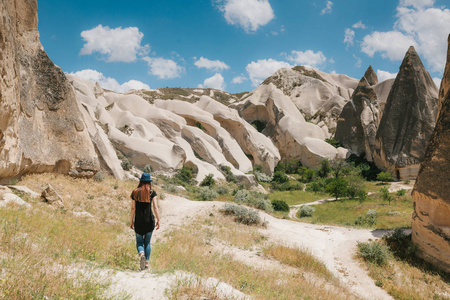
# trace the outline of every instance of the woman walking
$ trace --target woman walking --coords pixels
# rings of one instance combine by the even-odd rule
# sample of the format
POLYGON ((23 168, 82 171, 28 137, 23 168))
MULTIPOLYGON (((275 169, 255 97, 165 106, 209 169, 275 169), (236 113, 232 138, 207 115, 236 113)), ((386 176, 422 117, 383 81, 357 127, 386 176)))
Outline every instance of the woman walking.
POLYGON ((150 240, 154 229, 159 230, 159 214, 157 202, 156 193, 152 188, 151 183, 152 181, 149 173, 142 173, 138 187, 134 189, 131 195, 132 200, 131 213, 131 223, 130 228, 135 230, 136 238, 136 245, 140 260, 140 269, 143 270, 148 268, 148 266, 151 250, 150 240), (155 222, 155 216, 156 218, 156 225, 155 222))

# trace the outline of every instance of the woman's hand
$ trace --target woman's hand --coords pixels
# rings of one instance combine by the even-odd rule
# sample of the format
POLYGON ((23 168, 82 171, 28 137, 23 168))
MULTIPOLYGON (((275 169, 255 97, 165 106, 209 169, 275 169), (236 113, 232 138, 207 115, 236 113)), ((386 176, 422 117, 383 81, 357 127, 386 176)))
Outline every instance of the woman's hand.
POLYGON ((155 228, 157 231, 160 227, 159 219, 156 220, 155 228))
POLYGON ((130 227, 130 228, 134 230, 134 222, 131 222, 130 227))

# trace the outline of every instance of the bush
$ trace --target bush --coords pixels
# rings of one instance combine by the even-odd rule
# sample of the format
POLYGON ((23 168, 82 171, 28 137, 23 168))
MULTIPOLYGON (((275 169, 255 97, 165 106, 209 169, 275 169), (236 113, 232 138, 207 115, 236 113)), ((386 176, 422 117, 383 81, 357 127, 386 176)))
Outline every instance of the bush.
POLYGON ((300 208, 299 215, 300 218, 305 217, 310 217, 315 212, 315 208, 311 206, 305 205, 304 205, 300 208))
POLYGON ((406 180, 405 179, 404 184, 409 184, 410 182, 410 180, 406 180))
POLYGON ((369 226, 369 227, 377 224, 378 223, 377 218, 377 214, 376 209, 369 209, 366 214, 367 215, 362 216, 358 216, 354 223, 355 225, 364 226, 369 226))
POLYGON ((257 164, 257 165, 254 166, 253 170, 254 172, 258 172, 262 173, 263 171, 263 170, 262 166, 257 164))
POLYGON ((214 190, 209 187, 201 187, 198 192, 197 195, 198 198, 203 201, 209 201, 214 199, 218 197, 218 195, 214 190))
POLYGON ((376 179, 377 174, 382 171, 372 162, 370 162, 365 159, 365 153, 364 153, 360 155, 362 156, 356 156, 355 154, 351 154, 349 158, 348 157, 347 162, 354 164, 356 167, 360 169, 360 174, 367 180, 371 181, 375 181, 376 179))
POLYGON ((101 182, 105 180, 105 176, 103 172, 98 172, 93 176, 93 180, 97 182, 101 182))
POLYGON ((412 242, 411 238, 411 234, 407 234, 400 228, 396 228, 387 235, 383 237, 394 255, 401 259, 406 260, 411 262, 415 260, 415 255, 417 247, 412 242))
POLYGON ((285 201, 281 200, 275 200, 271 201, 272 206, 275 211, 278 211, 289 212, 290 210, 289 206, 285 201))
POLYGON ((227 195, 229 192, 227 187, 223 186, 219 186, 216 190, 219 195, 227 195))
POLYGON ((321 163, 320 169, 318 171, 318 175, 323 178, 326 178, 331 171, 332 170, 330 164, 330 163, 328 159, 323 159, 321 163))
POLYGON ((246 225, 257 225, 261 223, 261 220, 258 212, 254 210, 251 210, 239 205, 229 204, 225 204, 222 209, 220 209, 221 212, 226 215, 231 215, 235 216, 235 221, 239 223, 242 223, 246 225))
POLYGON ((391 196, 387 187, 384 187, 380 189, 381 196, 383 201, 388 201, 390 206, 390 204, 393 199, 393 197, 391 196))
POLYGON ((141 170, 146 173, 151 173, 152 171, 151 165, 150 164, 146 164, 144 168, 141 170))
POLYGON ((274 190, 285 191, 299 190, 303 190, 303 184, 298 183, 294 183, 286 182, 280 184, 276 182, 272 182, 272 187, 274 190))
POLYGON ((343 147, 342 144, 333 137, 331 138, 329 138, 325 139, 325 142, 329 143, 331 145, 336 148, 343 147))
POLYGON ((223 166, 220 167, 222 171, 225 175, 226 179, 227 182, 231 182, 235 183, 237 181, 235 177, 231 171, 231 168, 228 166, 221 165, 223 166))
POLYGON ((130 160, 126 158, 125 157, 122 161, 121 165, 123 169, 123 170, 128 171, 132 168, 132 164, 130 160))
POLYGON ((272 181, 272 177, 269 176, 263 173, 256 171, 253 172, 255 176, 259 183, 260 182, 270 182, 272 181))
POLYGON ((289 181, 289 179, 286 174, 280 171, 275 171, 272 180, 274 182, 280 183, 284 183, 289 181))
POLYGON ((397 196, 404 196, 406 192, 406 190, 405 189, 401 189, 397 191, 397 196))
POLYGON ((297 172, 301 177, 300 181, 305 182, 311 182, 316 177, 316 173, 315 170, 302 166, 297 171, 297 172))
POLYGON ((344 179, 340 177, 336 178, 334 178, 326 184, 325 190, 332 195, 338 200, 338 198, 346 195, 347 194, 348 186, 348 182, 344 179))
POLYGON ((290 174, 296 174, 298 169, 302 166, 302 163, 300 161, 296 160, 286 160, 283 162, 279 162, 274 171, 276 172, 279 171, 283 173, 290 174))
POLYGON ((192 184, 193 179, 194 175, 194 169, 191 167, 187 166, 183 166, 174 177, 183 183, 188 184, 192 184))
POLYGON ((203 180, 200 184, 200 186, 208 186, 210 187, 215 185, 214 175, 212 174, 208 174, 203 180))
POLYGON ((384 182, 382 183, 387 182, 392 180, 392 177, 390 173, 388 172, 380 172, 377 176, 377 180, 382 182, 384 182))
POLYGON ((236 191, 234 197, 234 201, 240 204, 246 204, 251 206, 268 212, 272 212, 273 210, 272 206, 268 198, 268 196, 258 192, 249 192, 248 190, 242 189, 236 191))
POLYGON ((171 184, 164 184, 163 189, 170 193, 176 193, 178 192, 178 188, 175 185, 171 184))
POLYGON ((358 246, 360 254, 359 255, 365 260, 378 265, 386 265, 390 257, 389 248, 385 245, 379 242, 374 242, 370 243, 358 243, 358 246))

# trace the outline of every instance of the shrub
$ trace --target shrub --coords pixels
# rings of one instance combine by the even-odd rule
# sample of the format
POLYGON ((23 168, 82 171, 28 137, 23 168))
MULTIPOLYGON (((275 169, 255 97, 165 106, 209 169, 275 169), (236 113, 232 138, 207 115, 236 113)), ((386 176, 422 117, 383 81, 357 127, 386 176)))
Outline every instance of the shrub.
POLYGON ((302 190, 303 190, 303 184, 298 183, 294 183, 286 182, 280 184, 276 182, 272 182, 272 188, 276 190, 283 191, 302 190))
POLYGON ((132 168, 132 164, 130 160, 126 158, 125 157, 122 161, 121 165, 123 169, 123 170, 128 171, 132 168))
POLYGON ((217 198, 218 194, 212 189, 209 187, 201 187, 198 192, 197 195, 200 200, 205 201, 209 201, 214 199, 217 198))
POLYGON ((388 201, 390 206, 390 204, 393 199, 393 197, 391 196, 387 187, 384 187, 380 189, 381 196, 383 201, 388 201))
POLYGON ((300 218, 305 217, 310 217, 315 212, 315 208, 311 206, 305 205, 304 205, 300 208, 299 215, 300 218))
POLYGON ((183 166, 178 172, 175 176, 175 178, 182 182, 187 184, 191 184, 194 176, 194 171, 192 167, 187 166, 183 166))
POLYGON ((280 211, 289 212, 290 210, 289 206, 285 201, 281 200, 275 200, 271 201, 272 206, 275 211, 280 211))
POLYGON ((229 192, 227 187, 223 186, 219 186, 216 190, 219 195, 227 195, 229 192))
POLYGON ((235 221, 239 223, 242 223, 246 225, 257 225, 261 223, 261 220, 258 212, 254 210, 251 210, 239 205, 229 204, 225 204, 222 209, 220 209, 221 212, 226 215, 231 215, 235 216, 235 221))
POLYGON ((410 180, 406 180, 405 179, 404 184, 409 184, 410 182, 410 180))
POLYGON ((203 180, 200 184, 200 186, 208 186, 210 187, 215 185, 214 175, 212 174, 208 174, 203 180))
POLYGON ((151 173, 152 171, 151 165, 150 164, 146 164, 144 168, 141 170, 146 173, 151 173))
POLYGON ((329 138, 325 139, 325 142, 329 143, 331 145, 336 148, 341 147, 343 147, 342 144, 333 137, 331 138, 329 138))
POLYGON ((290 181, 286 174, 280 171, 275 171, 272 180, 273 182, 282 183, 290 181))
POLYGON ((390 257, 389 248, 385 245, 379 242, 374 242, 370 243, 358 243, 359 253, 360 251, 359 255, 365 260, 378 265, 386 265, 390 257))
POLYGON ((231 168, 228 166, 221 165, 223 166, 220 167, 222 171, 225 175, 227 183, 228 182, 233 182, 235 183, 237 181, 235 177, 231 171, 231 168))
POLYGON ((347 194, 348 186, 348 182, 344 179, 340 177, 336 177, 338 178, 334 178, 326 185, 325 190, 332 195, 338 200, 338 198, 347 194))
MULTIPOLYGON (((348 180, 347 195, 349 198, 353 199, 362 195, 366 195, 367 194, 365 190, 365 185, 364 181, 362 177, 358 175, 351 175, 346 177, 346 180, 348 180)), ((363 196, 363 201, 365 198, 365 196, 363 196)))
POLYGON ((308 184, 307 185, 306 189, 307 191, 311 191, 316 193, 321 192, 325 192, 325 187, 327 183, 327 182, 325 179, 318 177, 314 179, 314 181, 308 184))
POLYGON ((388 172, 379 172, 377 176, 377 180, 382 182, 384 182, 382 183, 387 182, 392 180, 392 177, 390 173, 388 172))
POLYGON ((98 172, 94 175, 93 180, 97 182, 101 182, 105 180, 105 176, 103 172, 98 172))
POLYGON ((176 193, 178 192, 178 188, 175 185, 171 184, 164 184, 163 189, 170 193, 176 193))
POLYGON ((272 206, 269 199, 268 200, 268 196, 258 192, 249 192, 248 190, 242 189, 236 191, 234 197, 234 201, 240 204, 246 204, 262 210, 264 210, 268 212, 272 212, 273 210, 272 206))
POLYGON ((256 171, 253 172, 255 176, 259 183, 260 182, 270 182, 272 181, 272 177, 269 176, 263 173, 256 171))
POLYGON ((358 216, 358 217, 354 222, 355 225, 364 226, 369 226, 369 227, 377 224, 378 223, 377 218, 377 214, 376 209, 369 209, 366 214, 367 215, 362 216, 358 216))
POLYGON ((282 162, 279 162, 274 171, 279 171, 283 173, 289 174, 293 174, 297 173, 297 171, 302 165, 300 161, 291 159, 292 160, 286 160, 282 162))
POLYGON ((301 177, 300 181, 301 180, 303 182, 310 182, 315 178, 316 174, 316 172, 312 169, 302 166, 297 171, 297 172, 301 177))
POLYGON ((254 166, 253 170, 254 172, 258 172, 262 173, 263 171, 263 170, 262 166, 257 164, 257 165, 254 166))
POLYGON ((406 192, 406 190, 405 189, 401 189, 397 191, 397 196, 404 196, 406 192))
POLYGON ((360 155, 362 156, 356 156, 355 154, 351 154, 349 158, 348 157, 347 162, 352 163, 358 168, 360 169, 361 176, 362 176, 367 180, 372 181, 376 180, 376 178, 377 174, 382 171, 372 162, 370 162, 365 159, 365 153, 364 153, 360 155))
POLYGON ((383 237, 393 254, 397 257, 411 262, 414 261, 417 247, 412 242, 411 238, 411 234, 407 234, 400 228, 395 228, 395 229, 383 237))
POLYGON ((326 178, 331 171, 332 170, 330 164, 330 163, 328 159, 323 159, 321 163, 320 169, 318 171, 318 175, 323 178, 326 178))
POLYGON ((238 203, 240 203, 245 202, 248 197, 249 199, 250 193, 249 191, 244 189, 239 189, 241 190, 237 190, 234 195, 234 200, 238 203))

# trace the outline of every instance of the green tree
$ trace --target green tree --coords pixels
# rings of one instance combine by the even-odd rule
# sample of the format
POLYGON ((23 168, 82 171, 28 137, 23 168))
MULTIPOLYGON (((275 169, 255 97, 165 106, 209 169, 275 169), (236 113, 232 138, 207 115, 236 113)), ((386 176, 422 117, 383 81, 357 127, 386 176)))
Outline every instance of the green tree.
POLYGON ((392 180, 392 177, 390 173, 388 172, 381 172, 377 174, 377 180, 382 182, 383 183, 387 182, 392 180))
POLYGON ((347 195, 351 198, 353 199, 356 197, 360 197, 364 194, 367 194, 365 190, 365 184, 364 180, 361 176, 357 175, 352 175, 345 177, 348 181, 347 195))
POLYGON ((349 173, 351 169, 351 167, 349 163, 343 160, 335 159, 330 164, 331 171, 333 172, 335 178, 336 178, 349 173))
POLYGON ((212 174, 208 174, 203 180, 200 184, 200 186, 210 186, 210 187, 215 185, 214 175, 212 174))
POLYGON ((338 200, 339 197, 347 195, 348 183, 346 179, 339 177, 338 178, 334 178, 331 180, 329 182, 326 186, 326 191, 332 195, 338 200))
POLYGON ((390 206, 392 199, 393 201, 393 197, 391 196, 387 187, 384 187, 380 189, 381 196, 383 201, 388 201, 390 206))
POLYGON ((272 182, 273 181, 279 183, 284 183, 289 181, 289 179, 285 173, 280 171, 276 171, 273 176, 272 182))
POLYGON ((175 176, 176 178, 184 183, 191 184, 192 178, 193 180, 194 169, 191 167, 187 166, 183 166, 178 172, 175 176))
POLYGON ((328 159, 323 159, 321 163, 320 169, 318 171, 318 175, 323 178, 326 178, 330 172, 331 170, 330 163, 328 159))

